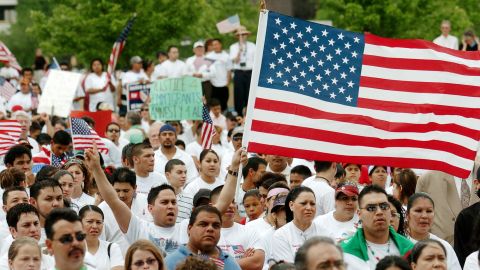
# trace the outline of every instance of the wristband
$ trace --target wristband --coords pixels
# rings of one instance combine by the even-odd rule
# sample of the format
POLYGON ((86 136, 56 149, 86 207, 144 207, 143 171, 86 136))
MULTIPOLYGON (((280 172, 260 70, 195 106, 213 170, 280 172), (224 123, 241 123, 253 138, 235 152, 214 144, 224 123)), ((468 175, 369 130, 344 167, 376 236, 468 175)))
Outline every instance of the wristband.
POLYGON ((238 176, 238 171, 233 171, 229 169, 227 172, 229 173, 227 174, 229 174, 236 177, 238 176))

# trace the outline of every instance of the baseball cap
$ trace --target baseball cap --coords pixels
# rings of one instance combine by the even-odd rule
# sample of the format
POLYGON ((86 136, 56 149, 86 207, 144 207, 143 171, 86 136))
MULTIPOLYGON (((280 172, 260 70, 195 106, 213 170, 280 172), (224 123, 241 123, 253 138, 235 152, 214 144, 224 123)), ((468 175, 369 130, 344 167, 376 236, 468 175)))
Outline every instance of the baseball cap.
POLYGON ((23 111, 23 107, 20 105, 14 105, 11 110, 13 112, 19 111, 23 111))
POLYGON ((359 192, 358 187, 353 183, 347 182, 343 184, 336 188, 335 195, 335 199, 341 193, 342 193, 348 196, 354 196, 359 194, 359 192))
POLYGON ((232 132, 232 137, 236 135, 237 134, 241 134, 239 133, 243 134, 244 132, 244 128, 241 126, 237 127, 235 127, 232 132))
POLYGON ((201 199, 208 199, 206 200, 210 201, 210 193, 211 191, 207 189, 201 189, 194 195, 193 200, 193 206, 196 207, 200 206, 199 204, 201 201, 201 199))
POLYGON ((197 41, 193 44, 193 48, 200 47, 204 47, 204 42, 200 40, 198 41, 197 41))
POLYGON ((272 207, 271 211, 274 212, 279 208, 283 206, 285 206, 286 197, 288 196, 284 195, 279 195, 274 201, 272 205, 272 207))

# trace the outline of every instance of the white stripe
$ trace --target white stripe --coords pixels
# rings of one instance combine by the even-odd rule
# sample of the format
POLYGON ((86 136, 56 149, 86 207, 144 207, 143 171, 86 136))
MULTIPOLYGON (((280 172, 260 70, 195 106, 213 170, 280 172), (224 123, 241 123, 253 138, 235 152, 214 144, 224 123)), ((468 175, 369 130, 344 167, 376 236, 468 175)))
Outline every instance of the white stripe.
POLYGON ((370 44, 366 43, 364 50, 364 54, 369 55, 393 58, 415 59, 424 60, 441 60, 455 63, 464 65, 470 67, 480 67, 480 61, 476 60, 470 60, 451 55, 443 52, 439 52, 431 49, 416 49, 408 48, 390 47, 370 44))
POLYGON ((294 147, 301 150, 316 151, 326 153, 356 157, 379 157, 402 158, 411 158, 441 161, 466 170, 470 170, 473 166, 473 161, 455 155, 447 152, 435 150, 418 148, 399 147, 383 148, 379 148, 360 146, 352 146, 327 142, 273 134, 251 131, 250 134, 250 142, 254 142, 264 144, 290 148, 294 147), (416 153, 413 158, 412 153, 416 153))
POLYGON ((461 75, 449 72, 439 71, 410 70, 398 69, 393 69, 374 66, 364 65, 362 67, 361 76, 365 76, 369 77, 393 80, 416 82, 423 82, 446 83, 458 84, 472 86, 480 86, 480 76, 473 76, 461 75))
POLYGON ((409 103, 414 104, 431 104, 449 106, 468 108, 479 108, 480 102, 480 97, 471 97, 454 95, 444 94, 422 93, 404 92, 398 91, 394 91, 364 87, 360 87, 359 92, 359 97, 377 100, 386 101, 409 103))
POLYGON ((401 123, 424 124, 428 123, 449 124, 456 124, 468 128, 480 127, 480 119, 476 119, 453 115, 443 115, 402 113, 383 111, 354 107, 328 102, 300 94, 287 91, 275 90, 274 96, 269 88, 257 87, 257 97, 261 98, 287 102, 297 101, 301 100, 301 105, 307 106, 316 109, 320 108, 324 111, 337 114, 351 114, 371 117, 380 120, 396 123, 401 123))
POLYGON ((324 130, 327 131, 342 133, 349 135, 365 136, 374 138, 385 139, 408 139, 416 141, 429 141, 434 140, 443 141, 462 146, 467 148, 473 151, 477 151, 478 142, 475 140, 465 136, 449 132, 433 131, 424 133, 410 132, 392 132, 379 129, 366 125, 358 124, 354 124, 346 122, 321 119, 314 119, 306 117, 284 113, 255 109, 253 115, 253 119, 272 123, 289 125, 302 127, 316 129, 320 132, 324 130))

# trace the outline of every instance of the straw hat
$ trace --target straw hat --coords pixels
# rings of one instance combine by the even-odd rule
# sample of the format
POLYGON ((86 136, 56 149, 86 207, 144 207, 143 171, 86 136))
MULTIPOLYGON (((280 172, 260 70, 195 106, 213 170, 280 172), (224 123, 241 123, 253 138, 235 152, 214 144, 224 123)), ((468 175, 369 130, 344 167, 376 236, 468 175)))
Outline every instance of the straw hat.
POLYGON ((246 34, 248 35, 252 33, 251 32, 247 30, 245 26, 241 26, 237 28, 235 34, 235 36, 246 34))

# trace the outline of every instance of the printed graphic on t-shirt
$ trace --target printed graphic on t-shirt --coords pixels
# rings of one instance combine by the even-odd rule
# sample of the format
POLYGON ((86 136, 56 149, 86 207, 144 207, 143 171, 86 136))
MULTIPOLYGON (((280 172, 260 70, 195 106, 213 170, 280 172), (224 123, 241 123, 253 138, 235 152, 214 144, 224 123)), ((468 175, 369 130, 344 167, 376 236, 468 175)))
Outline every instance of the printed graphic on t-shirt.
POLYGON ((151 235, 149 235, 149 240, 153 243, 159 248, 167 254, 169 254, 176 250, 178 248, 179 244, 175 241, 171 239, 160 238, 156 238, 151 235))
POLYGON ((241 245, 219 245, 223 252, 231 254, 235 259, 236 260, 243 258, 245 251, 244 247, 241 245))

